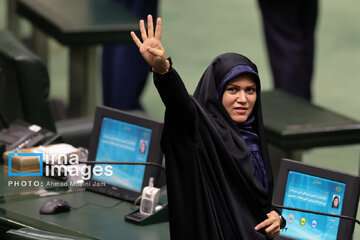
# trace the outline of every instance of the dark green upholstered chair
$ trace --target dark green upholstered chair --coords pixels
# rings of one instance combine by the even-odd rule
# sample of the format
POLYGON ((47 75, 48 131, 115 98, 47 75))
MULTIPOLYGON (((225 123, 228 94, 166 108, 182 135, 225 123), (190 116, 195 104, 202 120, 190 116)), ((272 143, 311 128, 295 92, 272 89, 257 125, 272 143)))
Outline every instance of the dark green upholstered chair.
POLYGON ((0 67, 1 71, 0 99, 0 112, 10 123, 16 119, 21 119, 38 125, 51 131, 55 131, 55 125, 52 116, 48 100, 49 90, 49 78, 47 70, 38 57, 33 54, 14 37, 10 32, 4 31, 0 31, 0 67))
MULTIPOLYGON (((50 105, 48 97, 49 93, 49 77, 47 69, 40 59, 24 46, 12 33, 5 31, 0 31, 0 112, 8 122, 12 122, 17 119, 20 119, 30 123, 36 124, 51 131, 59 133, 65 142, 77 146, 88 147, 89 141, 92 130, 93 118, 83 118, 71 120, 64 120, 55 123, 50 109, 50 105)), ((4 127, 0 123, 0 128, 4 127)))
POLYGON ((6 232, 6 239, 9 240, 85 240, 90 238, 84 238, 76 237, 68 235, 39 230, 37 229, 25 228, 22 228, 18 229, 12 229, 6 232))

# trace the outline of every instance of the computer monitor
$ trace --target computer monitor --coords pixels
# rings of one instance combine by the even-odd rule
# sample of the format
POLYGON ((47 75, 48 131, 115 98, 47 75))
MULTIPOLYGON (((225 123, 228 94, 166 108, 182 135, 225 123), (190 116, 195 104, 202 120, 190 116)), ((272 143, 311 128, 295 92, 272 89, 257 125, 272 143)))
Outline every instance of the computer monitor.
MULTIPOLYGON (((355 218, 358 206, 360 189, 360 177, 331 170, 317 167, 291 160, 283 159, 281 163, 274 202, 275 203, 283 206, 331 214, 350 216, 355 218)), ((296 211, 283 209, 282 214, 288 223, 285 228, 281 230, 280 235, 277 239, 313 239, 322 240, 351 239, 354 228, 354 222, 350 220, 340 219, 340 218, 296 211)))
MULTIPOLYGON (((106 107, 97 107, 95 116, 93 132, 91 139, 89 151, 89 161, 105 162, 131 162, 142 163, 151 162, 161 165, 162 161, 162 154, 160 146, 160 142, 162 130, 162 124, 158 122, 126 112, 106 107)), ((97 175, 93 173, 89 181, 85 182, 85 187, 89 190, 94 191, 129 201, 135 201, 137 197, 141 195, 142 188, 148 185, 150 177, 154 177, 156 182, 161 170, 155 166, 133 165, 106 165, 107 167, 111 166, 111 171, 106 172, 112 174, 103 174, 97 175)), ((105 165, 95 164, 94 167, 101 166, 105 165)))

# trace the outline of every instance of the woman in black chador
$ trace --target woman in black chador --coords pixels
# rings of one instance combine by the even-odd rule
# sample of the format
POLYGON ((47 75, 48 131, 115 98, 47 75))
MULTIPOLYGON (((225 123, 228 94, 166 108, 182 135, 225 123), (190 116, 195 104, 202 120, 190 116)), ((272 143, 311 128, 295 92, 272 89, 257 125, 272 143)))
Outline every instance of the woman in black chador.
POLYGON ((131 35, 142 55, 152 68, 155 84, 166 107, 164 129, 161 143, 166 159, 167 187, 168 192, 170 233, 172 239, 199 239, 203 240, 214 239, 261 239, 272 238, 279 235, 282 218, 271 206, 273 186, 273 178, 263 130, 260 96, 260 83, 256 66, 248 59, 240 54, 226 53, 215 58, 202 76, 193 96, 189 95, 181 79, 172 66, 171 60, 166 58, 165 51, 161 44, 161 19, 157 19, 156 30, 154 30, 152 15, 148 15, 148 32, 146 32, 144 20, 139 21, 142 43, 133 31, 131 35))

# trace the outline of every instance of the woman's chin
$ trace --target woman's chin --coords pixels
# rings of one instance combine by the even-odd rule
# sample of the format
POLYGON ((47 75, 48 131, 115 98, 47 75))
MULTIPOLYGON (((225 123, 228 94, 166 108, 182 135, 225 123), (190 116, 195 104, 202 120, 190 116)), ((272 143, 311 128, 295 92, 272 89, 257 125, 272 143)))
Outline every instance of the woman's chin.
POLYGON ((240 124, 245 122, 247 120, 248 116, 246 115, 236 115, 238 116, 233 116, 231 117, 233 121, 240 124))

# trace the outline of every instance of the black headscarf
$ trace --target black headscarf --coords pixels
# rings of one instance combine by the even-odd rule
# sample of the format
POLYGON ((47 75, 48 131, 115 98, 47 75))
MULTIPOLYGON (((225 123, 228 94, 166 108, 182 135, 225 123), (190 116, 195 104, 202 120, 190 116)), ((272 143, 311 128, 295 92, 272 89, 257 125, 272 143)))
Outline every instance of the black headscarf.
MULTIPOLYGON (((268 181, 266 174, 266 170, 262 158, 261 149, 259 145, 259 137, 256 131, 254 130, 253 125, 255 119, 254 114, 251 114, 245 122, 236 124, 239 130, 242 137, 245 141, 247 145, 249 151, 251 155, 250 157, 252 161, 254 169, 254 175, 261 184, 268 190, 268 185, 267 181, 268 181)), ((239 76, 244 74, 248 74, 253 78, 258 79, 258 73, 256 72, 250 67, 246 65, 237 65, 230 69, 226 74, 219 84, 217 84, 217 92, 220 100, 221 100, 225 90, 226 86, 230 81, 239 76)))
POLYGON ((268 191, 254 176, 254 169, 248 148, 236 124, 230 117, 223 106, 217 92, 217 86, 229 70, 238 65, 245 65, 257 72, 256 66, 248 59, 241 55, 233 53, 226 53, 215 58, 203 75, 196 89, 191 101, 194 106, 193 115, 174 118, 174 110, 170 111, 166 110, 162 145, 166 158, 167 180, 169 204, 171 239, 266 239, 265 235, 254 230, 255 226, 267 218, 266 214, 270 211, 273 185, 273 180, 269 157, 264 137, 260 95, 260 81, 257 76, 255 80, 257 87, 257 99, 253 110, 254 120, 252 126, 259 137, 259 142, 268 180, 268 191), (187 134, 181 127, 181 121, 188 121, 192 122, 191 134, 187 134))

